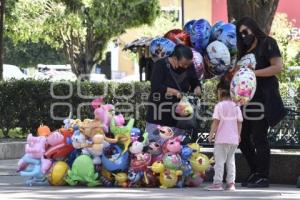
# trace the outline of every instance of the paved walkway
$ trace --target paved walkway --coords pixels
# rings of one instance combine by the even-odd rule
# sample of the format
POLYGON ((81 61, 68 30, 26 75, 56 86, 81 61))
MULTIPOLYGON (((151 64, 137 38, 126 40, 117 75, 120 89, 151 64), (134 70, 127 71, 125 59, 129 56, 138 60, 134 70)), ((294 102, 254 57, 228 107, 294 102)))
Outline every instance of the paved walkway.
POLYGON ((184 199, 201 199, 205 200, 228 199, 268 199, 272 200, 281 199, 300 199, 300 188, 297 188, 293 185, 273 185, 269 188, 265 189, 251 189, 238 187, 236 192, 229 192, 225 191, 221 192, 213 192, 203 191, 203 187, 197 188, 171 189, 139 189, 107 188, 68 187, 37 186, 29 187, 25 186, 24 183, 26 178, 22 177, 16 175, 15 170, 17 160, 0 160, 0 199, 8 199, 31 200, 42 199, 46 200, 59 199, 112 199, 165 199, 179 200, 184 199))

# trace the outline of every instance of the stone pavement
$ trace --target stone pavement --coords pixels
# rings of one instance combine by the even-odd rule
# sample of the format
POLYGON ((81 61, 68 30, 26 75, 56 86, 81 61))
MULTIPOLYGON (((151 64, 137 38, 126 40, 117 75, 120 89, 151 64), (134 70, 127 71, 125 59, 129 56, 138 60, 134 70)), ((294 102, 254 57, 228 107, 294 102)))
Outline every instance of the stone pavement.
POLYGON ((8 199, 31 200, 41 199, 45 200, 50 199, 115 199, 170 199, 174 200, 189 199, 193 200, 194 199, 212 200, 221 199, 265 199, 300 199, 300 188, 296 188, 295 185, 273 185, 269 188, 265 189, 251 189, 238 187, 236 192, 232 192, 225 191, 219 192, 209 192, 204 190, 203 188, 206 184, 199 188, 168 189, 151 189, 143 188, 139 189, 131 188, 130 189, 124 188, 99 188, 77 187, 68 187, 37 186, 29 187, 25 186, 25 178, 16 175, 15 171, 17 160, 0 160, 0 200, 8 199))

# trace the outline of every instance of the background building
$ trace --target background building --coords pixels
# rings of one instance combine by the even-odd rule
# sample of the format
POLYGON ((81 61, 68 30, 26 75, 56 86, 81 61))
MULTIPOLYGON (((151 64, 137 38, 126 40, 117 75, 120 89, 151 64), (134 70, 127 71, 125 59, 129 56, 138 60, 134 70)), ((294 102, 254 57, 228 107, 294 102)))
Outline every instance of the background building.
MULTIPOLYGON (((153 26, 144 26, 137 28, 129 29, 116 40, 109 45, 107 60, 100 65, 102 69, 107 68, 101 72, 104 72, 108 78, 118 79, 121 78, 131 76, 132 80, 139 80, 139 68, 136 55, 130 53, 122 50, 125 44, 144 36, 153 36, 161 35, 171 29, 176 28, 182 28, 183 24, 190 20, 203 18, 207 20, 212 24, 219 20, 227 22, 228 21, 227 12, 227 0, 160 0, 160 4, 162 13, 167 15, 170 14, 170 19, 167 21, 172 21, 172 23, 166 22, 166 19, 158 19, 153 26)), ((300 0, 280 0, 278 5, 277 12, 286 13, 289 20, 294 21, 296 28, 294 32, 300 39, 300 13, 298 10, 299 6, 296 5, 300 3, 300 0)))

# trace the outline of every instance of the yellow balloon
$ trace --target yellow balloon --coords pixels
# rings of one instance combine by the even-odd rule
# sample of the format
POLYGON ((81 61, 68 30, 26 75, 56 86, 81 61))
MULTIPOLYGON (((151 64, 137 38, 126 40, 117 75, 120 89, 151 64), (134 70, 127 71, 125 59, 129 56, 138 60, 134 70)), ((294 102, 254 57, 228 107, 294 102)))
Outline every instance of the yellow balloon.
POLYGON ((66 184, 65 180, 64 179, 67 173, 69 168, 66 162, 62 161, 56 161, 58 162, 54 163, 48 174, 48 180, 49 184, 53 185, 54 186, 62 186, 66 184))

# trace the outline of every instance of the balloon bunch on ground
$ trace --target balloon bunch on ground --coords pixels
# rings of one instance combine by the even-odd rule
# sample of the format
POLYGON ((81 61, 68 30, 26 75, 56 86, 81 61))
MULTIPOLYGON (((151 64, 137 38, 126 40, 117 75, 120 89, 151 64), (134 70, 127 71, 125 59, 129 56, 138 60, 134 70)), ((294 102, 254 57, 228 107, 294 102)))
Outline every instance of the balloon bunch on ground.
POLYGON ((183 144, 184 137, 180 136, 175 136, 173 130, 169 127, 164 126, 162 127, 158 126, 156 132, 161 138, 157 141, 149 141, 147 132, 142 133, 140 129, 134 127, 134 119, 129 119, 126 124, 122 114, 115 115, 114 106, 110 104, 104 104, 104 99, 95 99, 92 103, 94 110, 94 119, 86 119, 82 121, 78 119, 65 119, 63 127, 52 132, 48 126, 42 125, 37 129, 37 136, 28 135, 25 150, 25 155, 20 159, 17 170, 21 176, 25 176, 30 178, 25 182, 29 185, 45 185, 49 184, 54 186, 71 185, 71 186, 78 185, 115 187, 158 187, 165 188, 191 186, 199 186, 203 181, 207 170, 209 170, 213 161, 200 152, 200 147, 197 143, 187 144, 183 144))
POLYGON ((193 54, 193 61, 197 77, 201 80, 220 76, 230 74, 230 82, 233 77, 234 80, 231 84, 231 96, 240 106, 248 103, 254 95, 256 87, 256 81, 252 71, 255 67, 256 61, 251 59, 251 63, 252 69, 244 65, 237 64, 239 68, 236 68, 237 52, 237 45, 236 26, 232 23, 227 23, 220 21, 216 22, 212 27, 206 19, 200 19, 198 20, 192 20, 186 23, 183 29, 174 29, 169 31, 162 37, 154 38, 150 44, 150 51, 153 58, 161 58, 172 55, 174 49, 177 44, 182 44, 191 47, 193 54), (233 68, 238 69, 232 71, 233 68), (239 71, 240 68, 243 71, 239 71))

